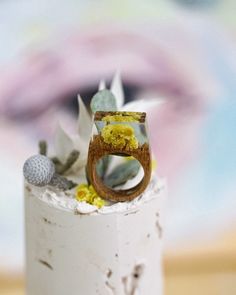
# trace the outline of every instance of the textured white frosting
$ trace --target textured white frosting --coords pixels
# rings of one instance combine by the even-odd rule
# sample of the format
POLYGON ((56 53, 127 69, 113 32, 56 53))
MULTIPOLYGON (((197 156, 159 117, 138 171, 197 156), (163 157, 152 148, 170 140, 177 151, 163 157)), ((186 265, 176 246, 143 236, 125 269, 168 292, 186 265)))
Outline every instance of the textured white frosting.
POLYGON ((78 202, 75 198, 75 193, 73 189, 69 192, 65 192, 57 190, 51 187, 47 187, 41 188, 26 184, 26 186, 32 195, 40 199, 45 202, 50 206, 62 210, 75 212, 79 214, 107 214, 121 212, 132 211, 136 209, 142 205, 142 204, 147 202, 154 198, 158 198, 159 194, 165 187, 165 180, 153 177, 148 186, 146 190, 138 197, 131 201, 125 202, 111 203, 102 207, 100 209, 93 205, 91 205, 85 202, 78 202))
POLYGON ((154 178, 141 196, 130 202, 111 204, 100 209, 85 203, 80 203, 75 200, 73 190, 69 193, 54 191, 50 188, 38 188, 26 185, 25 192, 26 257, 26 295, 32 295, 64 295, 68 293, 72 295, 82 294, 87 295, 100 294, 104 295, 151 294, 163 295, 162 278, 161 250, 164 215, 163 210, 167 192, 165 181, 154 178))

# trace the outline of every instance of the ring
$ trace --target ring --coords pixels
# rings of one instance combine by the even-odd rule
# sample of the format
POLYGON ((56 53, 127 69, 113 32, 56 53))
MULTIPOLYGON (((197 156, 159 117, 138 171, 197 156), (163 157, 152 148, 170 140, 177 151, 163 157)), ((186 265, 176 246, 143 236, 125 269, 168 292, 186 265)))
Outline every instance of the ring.
POLYGON ((146 127, 146 113, 136 112, 104 112, 100 111, 95 113, 94 118, 94 124, 93 133, 89 144, 87 164, 87 175, 90 182, 93 186, 96 192, 103 198, 110 201, 119 202, 129 201, 139 196, 146 188, 150 181, 151 175, 151 156, 146 127), (101 178, 97 172, 96 166, 100 159, 107 155, 126 156, 131 156, 138 160, 142 167, 143 167, 144 175, 142 179, 138 184, 131 188, 122 190, 121 189, 115 190, 105 185, 101 178))

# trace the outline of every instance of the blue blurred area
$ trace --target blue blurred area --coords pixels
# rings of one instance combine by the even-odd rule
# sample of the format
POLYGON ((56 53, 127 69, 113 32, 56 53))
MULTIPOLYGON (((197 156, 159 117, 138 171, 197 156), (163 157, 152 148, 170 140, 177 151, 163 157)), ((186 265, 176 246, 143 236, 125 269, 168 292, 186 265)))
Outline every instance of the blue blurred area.
POLYGON ((172 193, 173 197, 178 196, 175 201, 171 202, 171 208, 169 214, 172 218, 167 220, 167 225, 169 236, 167 234, 168 246, 171 247, 173 240, 181 245, 198 243, 200 239, 207 240, 211 240, 227 231, 231 228, 235 228, 236 219, 235 215, 236 203, 235 193, 236 187, 236 140, 235 136, 236 128, 236 102, 235 98, 236 88, 236 70, 233 65, 232 60, 232 53, 228 44, 222 44, 219 37, 213 35, 213 38, 207 38, 205 34, 203 38, 204 44, 204 53, 206 56, 206 62, 213 76, 221 87, 222 91, 214 97, 216 102, 207 109, 208 114, 205 119, 201 131, 200 146, 200 154, 186 170, 181 177, 182 180, 178 183, 172 193))

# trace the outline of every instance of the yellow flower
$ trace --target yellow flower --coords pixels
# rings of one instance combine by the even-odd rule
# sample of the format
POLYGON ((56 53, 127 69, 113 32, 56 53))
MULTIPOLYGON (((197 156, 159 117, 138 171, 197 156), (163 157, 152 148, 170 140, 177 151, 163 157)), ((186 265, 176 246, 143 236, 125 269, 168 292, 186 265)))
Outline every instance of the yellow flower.
POLYGON ((110 144, 114 147, 118 148, 122 148, 126 146, 131 149, 137 149, 138 147, 138 141, 135 136, 134 129, 130 126, 126 124, 116 124, 114 125, 107 125, 102 129, 101 134, 103 138, 105 143, 110 144))
POLYGON ((88 185, 84 183, 85 184, 82 184, 78 185, 76 189, 79 190, 83 189, 87 189, 88 187, 88 185))
POLYGON ((134 112, 116 112, 115 115, 108 115, 102 118, 102 121, 109 122, 139 122, 139 121, 141 117, 140 113, 134 112))
POLYGON ((132 156, 128 156, 124 158, 126 161, 134 160, 135 158, 132 156))
POLYGON ((106 204, 104 200, 98 196, 98 195, 92 185, 82 184, 81 184, 76 187, 76 195, 75 197, 77 201, 82 202, 84 202, 83 201, 96 206, 99 208, 103 207, 106 204))
POLYGON ((103 116, 102 121, 109 122, 137 122, 139 121, 130 116, 114 115, 108 115, 104 117, 103 116))
POLYGON ((99 208, 103 207, 105 205, 105 201, 99 197, 95 197, 93 201, 93 205, 97 206, 99 208))
POLYGON ((139 121, 141 118, 141 113, 137 112, 124 112, 125 114, 130 116, 133 117, 134 120, 139 121))
POLYGON ((91 185, 89 185, 89 190, 92 194, 96 194, 97 196, 97 194, 93 186, 91 185))

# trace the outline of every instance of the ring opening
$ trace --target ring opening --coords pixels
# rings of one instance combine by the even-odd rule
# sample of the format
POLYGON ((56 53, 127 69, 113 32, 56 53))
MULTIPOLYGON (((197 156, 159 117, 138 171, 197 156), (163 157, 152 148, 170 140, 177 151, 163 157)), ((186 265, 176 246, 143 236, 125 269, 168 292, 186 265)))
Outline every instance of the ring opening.
POLYGON ((144 170, 142 166, 138 160, 131 156, 127 154, 109 154, 111 155, 106 155, 100 158, 96 164, 96 171, 97 177, 99 177, 102 183, 107 187, 115 191, 130 191, 134 188, 141 183, 144 177, 144 170))

